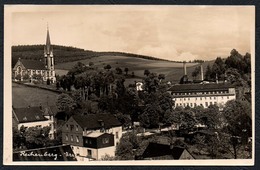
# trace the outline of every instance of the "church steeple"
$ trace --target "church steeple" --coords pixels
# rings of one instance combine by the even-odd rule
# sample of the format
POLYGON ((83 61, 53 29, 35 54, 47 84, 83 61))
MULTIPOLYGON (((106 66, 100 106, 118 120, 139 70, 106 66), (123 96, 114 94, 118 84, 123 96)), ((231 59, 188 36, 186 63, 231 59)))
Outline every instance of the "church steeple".
POLYGON ((52 50, 51 41, 50 40, 49 29, 47 25, 47 35, 46 42, 45 51, 47 54, 51 54, 52 50))
POLYGON ((45 80, 49 80, 48 79, 52 81, 53 82, 57 81, 56 80, 55 76, 54 63, 53 49, 51 44, 49 30, 48 25, 47 28, 47 34, 46 43, 44 47, 44 61, 46 69, 45 80))

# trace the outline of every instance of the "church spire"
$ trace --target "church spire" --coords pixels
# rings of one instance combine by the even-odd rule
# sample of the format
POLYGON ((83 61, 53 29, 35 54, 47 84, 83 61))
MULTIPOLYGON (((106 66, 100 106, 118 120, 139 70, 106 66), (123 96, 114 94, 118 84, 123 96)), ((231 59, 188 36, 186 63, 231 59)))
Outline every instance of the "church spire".
POLYGON ((49 28, 47 24, 47 32, 46 45, 46 53, 49 54, 52 52, 51 43, 50 41, 49 28))

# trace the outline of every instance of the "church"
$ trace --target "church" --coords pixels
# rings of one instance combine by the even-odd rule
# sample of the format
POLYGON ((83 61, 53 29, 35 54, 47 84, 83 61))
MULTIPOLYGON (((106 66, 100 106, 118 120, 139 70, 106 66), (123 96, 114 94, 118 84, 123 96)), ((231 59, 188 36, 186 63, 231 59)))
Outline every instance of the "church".
POLYGON ((48 80, 53 83, 57 82, 56 81, 54 65, 54 59, 53 50, 50 39, 49 29, 47 29, 47 34, 46 43, 44 47, 44 61, 38 60, 31 60, 23 59, 19 58, 13 69, 13 73, 15 81, 22 81, 27 80, 34 81, 38 79, 39 80, 40 79, 44 81, 48 81, 48 80))

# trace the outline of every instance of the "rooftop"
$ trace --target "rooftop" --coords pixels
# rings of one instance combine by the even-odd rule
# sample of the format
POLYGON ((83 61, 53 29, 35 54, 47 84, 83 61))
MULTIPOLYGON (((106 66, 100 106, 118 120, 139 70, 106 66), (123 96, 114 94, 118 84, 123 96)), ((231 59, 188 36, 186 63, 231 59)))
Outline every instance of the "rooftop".
POLYGON ((176 160, 180 158, 182 154, 185 149, 186 148, 175 146, 171 148, 171 146, 169 145, 162 144, 150 142, 149 144, 142 155, 143 158, 163 157, 165 158, 174 159, 176 160))
POLYGON ((114 127, 121 126, 121 124, 114 115, 110 114, 91 114, 87 115, 73 115, 72 117, 82 128, 93 129, 97 129, 102 128, 102 123, 100 122, 103 122, 103 127, 105 128, 109 128, 114 127))
POLYGON ((35 122, 40 121, 45 121, 49 119, 46 119, 43 115, 43 111, 39 108, 41 107, 28 107, 26 108, 13 108, 14 113, 16 118, 17 118, 19 123, 35 122))
POLYGON ((32 60, 20 59, 21 63, 23 64, 26 69, 42 70, 46 70, 45 66, 43 62, 38 60, 32 60))
POLYGON ((233 88, 235 87, 228 83, 219 84, 215 83, 209 83, 207 84, 182 84, 174 85, 167 91, 178 92, 195 91, 201 91, 218 90, 228 90, 228 88, 233 88))
POLYGON ((86 137, 96 138, 104 134, 105 133, 97 132, 92 132, 88 134, 87 133, 86 137))

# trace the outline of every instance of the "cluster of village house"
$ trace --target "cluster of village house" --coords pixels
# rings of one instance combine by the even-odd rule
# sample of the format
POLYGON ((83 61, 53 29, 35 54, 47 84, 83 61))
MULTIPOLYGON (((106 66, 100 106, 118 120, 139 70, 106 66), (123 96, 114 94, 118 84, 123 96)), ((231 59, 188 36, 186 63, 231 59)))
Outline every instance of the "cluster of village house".
MULTIPOLYGON (((95 114, 93 115, 75 115, 69 118, 62 128, 62 142, 64 146, 70 145, 73 152, 77 160, 100 160, 104 155, 115 156, 115 150, 122 135, 122 125, 115 117, 107 114, 95 114)), ((206 108, 212 104, 223 105, 228 101, 236 98, 235 88, 226 83, 206 83, 202 84, 187 84, 173 85, 169 90, 175 101, 175 106, 180 106, 184 107, 188 106, 193 107, 200 105, 206 108)), ((21 126, 28 127, 39 126, 37 127, 51 126, 49 137, 53 139, 56 129, 56 123, 55 116, 58 112, 55 106, 45 107, 45 109, 41 106, 37 107, 13 108, 13 126, 20 128, 21 126)), ((44 51, 44 62, 40 61, 32 61, 23 59, 19 59, 13 69, 13 74, 17 75, 19 74, 23 75, 28 74, 30 78, 35 74, 41 74, 44 81, 50 80, 54 83, 56 81, 55 76, 53 50, 50 41, 49 31, 47 31, 47 39, 44 51)), ((169 148, 169 146, 165 146, 158 144, 154 147, 152 143, 147 147, 147 152, 144 153, 144 157, 152 157, 164 149, 164 153, 171 151, 181 153, 177 159, 193 159, 187 152, 177 148, 169 148)), ((137 85, 137 90, 142 90, 140 84, 137 85)), ((186 75, 186 66, 184 66, 184 71, 186 75)))

